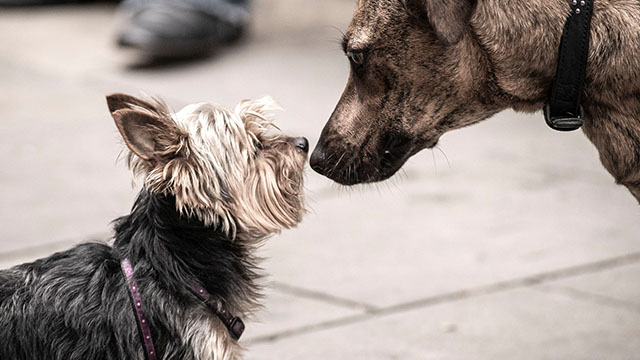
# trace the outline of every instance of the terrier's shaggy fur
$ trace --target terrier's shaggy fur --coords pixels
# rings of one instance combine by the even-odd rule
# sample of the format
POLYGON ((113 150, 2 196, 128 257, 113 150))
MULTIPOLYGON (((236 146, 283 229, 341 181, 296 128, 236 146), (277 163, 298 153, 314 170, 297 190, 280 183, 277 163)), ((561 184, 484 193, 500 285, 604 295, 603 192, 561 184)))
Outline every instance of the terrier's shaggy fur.
POLYGON ((268 235, 296 225, 303 215, 303 172, 308 146, 306 139, 273 134, 268 114, 275 106, 269 98, 242 102, 232 111, 208 104, 191 104, 173 115, 161 102, 149 102, 121 94, 107 96, 109 109, 129 149, 128 162, 135 173, 144 175, 144 185, 130 214, 115 220, 115 238, 113 246, 95 243, 83 244, 61 253, 0 272, 0 359, 128 359, 145 359, 144 350, 126 281, 121 271, 121 258, 130 258, 159 359, 235 359, 240 356, 239 346, 216 315, 188 290, 188 286, 197 281, 231 313, 242 317, 252 314, 259 296, 258 275, 253 249, 268 235))

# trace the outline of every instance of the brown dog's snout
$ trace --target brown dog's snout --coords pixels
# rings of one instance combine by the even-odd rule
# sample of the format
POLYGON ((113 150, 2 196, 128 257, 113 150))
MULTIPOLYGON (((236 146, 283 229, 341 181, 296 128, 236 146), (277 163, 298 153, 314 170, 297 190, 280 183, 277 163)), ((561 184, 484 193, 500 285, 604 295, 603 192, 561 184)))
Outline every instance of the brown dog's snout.
POLYGON ((322 175, 326 176, 325 172, 326 164, 326 152, 324 148, 321 144, 317 144, 315 148, 311 155, 310 160, 310 165, 313 170, 322 175))

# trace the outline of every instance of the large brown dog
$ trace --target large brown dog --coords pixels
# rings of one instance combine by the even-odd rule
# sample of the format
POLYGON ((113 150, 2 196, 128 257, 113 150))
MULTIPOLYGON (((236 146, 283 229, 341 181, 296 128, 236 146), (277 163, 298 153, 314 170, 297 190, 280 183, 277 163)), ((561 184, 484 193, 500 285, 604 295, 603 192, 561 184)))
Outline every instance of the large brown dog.
MULTIPOLYGON (((344 40, 344 50, 352 65, 351 74, 341 99, 323 131, 311 158, 311 166, 318 172, 342 184, 352 184, 384 180, 391 176, 413 155, 425 148, 434 147, 442 133, 481 121, 506 108, 522 111, 539 111, 550 94, 554 79, 560 39, 570 8, 570 0, 534 0, 524 1, 476 0, 359 0, 344 40)), ((597 148, 604 167, 640 201, 640 0, 595 0, 592 22, 590 51, 582 104, 585 109, 584 132, 597 148)))

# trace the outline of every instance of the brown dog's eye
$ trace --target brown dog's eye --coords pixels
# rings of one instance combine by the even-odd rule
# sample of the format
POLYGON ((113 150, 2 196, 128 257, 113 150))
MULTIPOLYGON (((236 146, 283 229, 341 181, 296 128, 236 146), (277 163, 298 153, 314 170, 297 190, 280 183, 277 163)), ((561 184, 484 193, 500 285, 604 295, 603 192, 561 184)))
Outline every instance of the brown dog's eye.
POLYGON ((360 51, 347 51, 346 54, 352 66, 354 71, 357 75, 361 75, 364 71, 365 67, 364 65, 365 61, 364 53, 360 51))

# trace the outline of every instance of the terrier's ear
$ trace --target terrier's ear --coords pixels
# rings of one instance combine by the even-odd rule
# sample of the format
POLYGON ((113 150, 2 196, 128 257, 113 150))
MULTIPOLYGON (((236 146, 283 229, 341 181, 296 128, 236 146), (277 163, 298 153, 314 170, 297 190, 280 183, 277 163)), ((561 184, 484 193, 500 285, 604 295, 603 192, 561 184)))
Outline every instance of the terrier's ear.
POLYGON ((421 3, 421 6, 427 17, 430 24, 436 35, 441 41, 447 45, 453 45, 458 43, 461 39, 467 26, 477 2, 477 0, 416 0, 417 3, 421 3))
POLYGON ((161 142, 173 133, 175 133, 167 123, 161 117, 141 110, 121 109, 111 113, 117 127, 129 149, 140 158, 149 161, 157 160, 161 157, 164 150, 161 142))
POLYGON ((109 110, 112 114, 117 111, 121 109, 129 109, 133 106, 141 107, 152 111, 156 110, 157 107, 148 102, 143 100, 126 94, 119 93, 115 93, 106 96, 107 103, 109 110))

